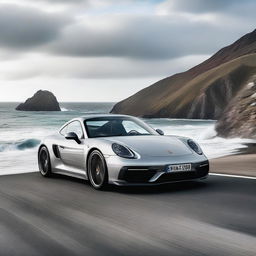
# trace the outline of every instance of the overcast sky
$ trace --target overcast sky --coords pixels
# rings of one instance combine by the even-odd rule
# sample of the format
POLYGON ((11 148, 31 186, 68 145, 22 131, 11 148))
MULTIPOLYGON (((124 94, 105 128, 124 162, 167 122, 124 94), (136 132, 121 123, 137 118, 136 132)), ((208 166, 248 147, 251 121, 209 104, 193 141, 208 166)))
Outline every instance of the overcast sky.
POLYGON ((159 80, 174 73, 184 71, 211 56, 214 52, 236 40, 243 35, 255 29, 256 19, 256 0, 250 0, 80 0, 0 0, 0 101, 23 101, 40 89, 48 89, 56 95, 59 101, 118 101, 159 80))

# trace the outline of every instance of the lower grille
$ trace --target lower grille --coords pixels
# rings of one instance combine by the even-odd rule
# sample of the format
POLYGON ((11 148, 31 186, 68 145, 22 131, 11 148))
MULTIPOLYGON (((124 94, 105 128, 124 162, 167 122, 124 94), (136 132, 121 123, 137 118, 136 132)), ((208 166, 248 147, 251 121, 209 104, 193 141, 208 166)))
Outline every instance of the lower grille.
POLYGON ((119 173, 118 179, 121 180, 131 183, 147 183, 152 184, 170 182, 186 180, 195 179, 201 178, 207 175, 209 171, 209 161, 205 161, 200 163, 192 164, 192 171, 173 172, 169 173, 164 173, 154 182, 149 182, 152 177, 158 172, 160 173, 164 171, 166 167, 164 166, 156 166, 152 167, 138 166, 140 167, 133 166, 127 167, 127 166, 122 168, 119 173))
POLYGON ((209 171, 209 165, 208 161, 206 161, 199 164, 193 164, 192 167, 192 171, 182 172, 165 173, 160 176, 154 183, 160 183, 185 180, 196 179, 201 178, 207 175, 209 171))
POLYGON ((155 168, 149 167, 123 167, 120 171, 118 179, 123 180, 130 183, 143 183, 147 182, 155 175, 158 170, 159 172, 159 168, 153 167, 155 168))

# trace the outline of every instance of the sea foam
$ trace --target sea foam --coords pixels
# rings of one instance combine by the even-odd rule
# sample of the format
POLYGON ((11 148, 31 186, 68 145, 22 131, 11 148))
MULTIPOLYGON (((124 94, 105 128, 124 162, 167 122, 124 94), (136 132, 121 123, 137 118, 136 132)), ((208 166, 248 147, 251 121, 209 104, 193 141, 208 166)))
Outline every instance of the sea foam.
POLYGON ((10 151, 19 150, 24 150, 34 148, 38 146, 40 142, 40 140, 30 138, 32 139, 27 139, 19 141, 11 142, 5 142, 0 144, 0 152, 10 151))

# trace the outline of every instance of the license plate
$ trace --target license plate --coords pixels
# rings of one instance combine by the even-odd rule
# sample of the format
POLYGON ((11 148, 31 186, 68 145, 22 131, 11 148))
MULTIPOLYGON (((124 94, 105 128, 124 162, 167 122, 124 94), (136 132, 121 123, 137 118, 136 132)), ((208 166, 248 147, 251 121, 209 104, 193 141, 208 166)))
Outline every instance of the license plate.
POLYGON ((191 164, 178 164, 174 165, 169 165, 167 168, 167 172, 172 172, 187 171, 191 171, 191 164))

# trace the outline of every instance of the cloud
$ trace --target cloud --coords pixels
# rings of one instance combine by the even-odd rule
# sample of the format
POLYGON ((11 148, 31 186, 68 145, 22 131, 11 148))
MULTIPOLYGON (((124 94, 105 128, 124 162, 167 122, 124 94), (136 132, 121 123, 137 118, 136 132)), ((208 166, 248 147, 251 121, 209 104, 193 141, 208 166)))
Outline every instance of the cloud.
POLYGON ((19 50, 26 49, 30 49, 41 45, 49 42, 53 40, 57 37, 61 30, 71 20, 67 16, 63 16, 59 14, 52 14, 44 12, 34 8, 28 8, 15 5, 8 5, 2 4, 0 7, 0 47, 19 50))
MULTIPOLYGON (((57 3, 66 3, 71 4, 82 3, 82 2, 86 3, 90 0, 38 0, 42 2, 57 3)), ((33 1, 35 0, 30 0, 33 1)))
MULTIPOLYGON (((67 12, 43 12, 35 8, 22 7, 17 5, 2 5, 0 8, 0 47, 23 52, 25 49, 27 52, 36 51, 53 55, 79 57, 110 57, 149 60, 161 60, 177 58, 189 55, 203 55, 210 54, 216 51, 220 48, 230 43, 246 32, 252 29, 250 24, 255 20, 254 15, 250 15, 250 21, 244 18, 236 19, 231 15, 226 16, 218 14, 212 16, 198 15, 183 16, 178 13, 170 15, 134 15, 92 14, 87 8, 85 13, 78 10, 76 14, 72 13, 73 17, 72 21, 67 12)), ((196 9, 216 9, 220 1, 210 1, 215 3, 215 7, 206 0, 200 6, 201 0, 173 0, 171 2, 174 6, 178 4, 180 8, 187 3, 193 2, 196 9)), ((141 0, 122 0, 121 3, 139 3, 144 2, 141 0)), ((89 3, 92 0, 75 0, 71 1, 63 1, 72 3, 85 2, 89 3)), ((110 0, 108 4, 114 4, 117 0, 110 0)), ((237 3, 237 0, 233 0, 228 2, 237 3)), ((102 1, 101 4, 106 4, 107 1, 102 1)), ((98 0, 93 3, 97 6, 98 0)), ((169 1, 165 1, 165 4, 171 3, 169 1)), ((42 0, 46 2, 51 0, 42 0)), ((155 4, 156 7, 160 5, 155 4)))
MULTIPOLYGON (((40 2, 58 3, 63 4, 61 3, 76 4, 84 3, 88 4, 88 3, 92 5, 96 4, 97 5, 104 5, 104 6, 116 4, 132 4, 141 3, 145 2, 145 0, 37 0, 40 2)), ((155 3, 160 2, 157 0, 148 0, 146 1, 155 3)), ((26 0, 29 1, 35 1, 33 0, 26 0)), ((161 0, 159 1, 161 2, 161 0)))
POLYGON ((11 59, 5 62, 1 69, 0 79, 7 81, 8 80, 19 80, 35 78, 50 77, 53 79, 103 79, 116 79, 139 78, 167 76, 171 73, 181 72, 204 60, 209 56, 202 55, 198 56, 190 56, 169 60, 159 60, 155 61, 141 60, 133 60, 124 58, 104 57, 78 58, 55 56, 47 56, 40 54, 29 54, 18 60, 11 59))
POLYGON ((247 0, 243 1, 237 0, 168 0, 161 3, 162 8, 169 9, 169 11, 180 11, 192 13, 204 13, 219 12, 223 12, 237 4, 241 5, 249 3, 255 1, 253 0, 247 0))
POLYGON ((27 80, 11 81, 5 81, 5 83, 1 85, 1 90, 5 92, 0 94, 0 101, 16 101, 23 102, 38 90, 43 89, 51 91, 56 95, 59 101, 69 102, 70 101, 86 102, 90 101, 95 102, 107 102, 105 101, 115 102, 119 101, 133 94, 142 89, 147 85, 149 85, 162 78, 158 76, 156 77, 145 78, 117 79, 96 79, 63 79, 59 78, 57 81, 53 79, 40 77, 40 79, 36 78, 27 80))
POLYGON ((122 57, 136 59, 146 59, 150 60, 159 59, 170 59, 188 55, 203 54, 209 54, 230 43, 237 38, 244 29, 240 27, 234 28, 227 24, 223 25, 222 23, 216 24, 203 21, 188 21, 182 17, 158 16, 149 15, 145 16, 118 16, 88 17, 83 17, 79 24, 74 24, 66 28, 58 38, 48 46, 47 50, 60 55, 68 56, 91 57, 122 57))
POLYGON ((156 0, 40 0, 0 0, 0 62, 1 100, 15 100, 27 90, 29 95, 39 88, 47 88, 57 92, 58 97, 64 100, 113 100, 119 100, 156 81, 177 72, 181 72, 199 63, 221 48, 233 42, 246 33, 254 29, 256 18, 255 14, 256 0, 246 0, 242 1, 234 0, 172 0, 168 1, 156 0))

